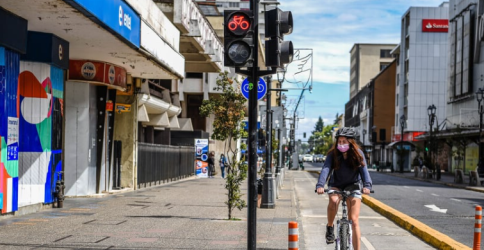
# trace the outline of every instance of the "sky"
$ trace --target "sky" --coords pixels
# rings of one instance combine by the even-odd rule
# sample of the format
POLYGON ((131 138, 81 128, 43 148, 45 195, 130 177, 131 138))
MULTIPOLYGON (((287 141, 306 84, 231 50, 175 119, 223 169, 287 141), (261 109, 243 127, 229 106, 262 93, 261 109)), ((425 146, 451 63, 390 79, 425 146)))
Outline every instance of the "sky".
MULTIPOLYGON (((313 71, 312 92, 304 91, 303 98, 298 107, 299 118, 295 139, 308 140, 320 115, 326 125, 332 123, 335 119, 336 114, 344 114, 344 105, 349 99, 349 92, 350 50, 355 43, 383 43, 398 44, 400 40, 400 25, 403 14, 412 6, 438 7, 444 0, 305 0, 280 0, 279 8, 284 11, 291 11, 294 19, 294 32, 283 39, 292 41, 295 49, 312 49, 312 67, 313 71), (307 133, 307 137, 303 139, 303 132, 307 133)), ((288 67, 283 88, 302 88, 310 77, 309 71, 295 75, 299 68, 310 69, 311 62, 303 63, 306 56, 310 54, 310 50, 301 50, 299 60, 295 59, 288 67)), ((302 90, 290 90, 283 93, 287 96, 286 103, 291 117, 302 90)))

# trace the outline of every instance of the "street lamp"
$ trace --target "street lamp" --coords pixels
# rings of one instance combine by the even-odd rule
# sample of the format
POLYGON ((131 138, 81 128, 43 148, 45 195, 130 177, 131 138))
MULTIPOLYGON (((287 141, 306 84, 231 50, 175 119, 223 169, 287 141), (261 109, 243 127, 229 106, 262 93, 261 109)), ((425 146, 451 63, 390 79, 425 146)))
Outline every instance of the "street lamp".
POLYGON ((484 161, 483 157, 484 157, 483 147, 482 138, 481 140, 482 132, 482 128, 484 109, 483 105, 481 105, 482 100, 483 102, 484 96, 484 89, 480 88, 479 88, 477 92, 474 94, 476 94, 476 98, 478 102, 478 112, 480 117, 479 122, 479 156, 478 169, 478 173, 479 175, 484 174, 484 161))
POLYGON ((400 148, 401 146, 400 165, 400 173, 402 173, 404 172, 404 168, 403 163, 404 165, 403 156, 404 156, 403 153, 404 152, 403 141, 404 131, 406 119, 405 115, 404 114, 400 117, 401 133, 401 143, 400 148))
POLYGON ((429 129, 429 148, 430 158, 432 169, 433 171, 434 169, 434 167, 433 162, 434 164, 433 157, 433 139, 432 135, 433 123, 434 125, 436 115, 435 114, 437 109, 434 104, 433 104, 428 107, 429 124, 430 128, 429 129))

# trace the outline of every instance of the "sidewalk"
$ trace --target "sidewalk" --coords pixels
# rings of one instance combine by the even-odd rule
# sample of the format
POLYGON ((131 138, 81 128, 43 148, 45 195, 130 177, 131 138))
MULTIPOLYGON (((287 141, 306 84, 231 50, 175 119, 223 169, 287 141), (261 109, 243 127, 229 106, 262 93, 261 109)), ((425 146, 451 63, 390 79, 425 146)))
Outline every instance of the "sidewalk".
MULTIPOLYGON (((233 215, 239 221, 227 221, 227 214, 225 181, 219 177, 212 179, 191 178, 155 187, 97 198, 66 198, 63 209, 49 209, 33 214, 0 219, 0 249, 151 249, 247 249, 247 207, 241 211, 234 210, 233 215)), ((288 178, 279 194, 276 209, 257 209, 257 249, 287 249, 288 231, 288 221, 297 220, 295 193, 291 182, 288 178)), ((243 199, 246 199, 247 181, 242 185, 243 199)))

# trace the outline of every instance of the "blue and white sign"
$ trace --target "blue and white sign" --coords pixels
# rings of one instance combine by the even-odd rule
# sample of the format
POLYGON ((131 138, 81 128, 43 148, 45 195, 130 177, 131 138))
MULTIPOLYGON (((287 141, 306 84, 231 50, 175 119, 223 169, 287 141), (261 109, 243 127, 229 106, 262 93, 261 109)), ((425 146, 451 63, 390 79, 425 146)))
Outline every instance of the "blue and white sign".
POLYGON ((140 31, 141 23, 139 15, 127 4, 122 0, 99 1, 87 0, 72 0, 74 1, 116 32, 136 46, 136 47, 140 47, 140 31))
MULTIPOLYGON (((262 78, 259 79, 258 90, 258 97, 257 95, 258 100, 262 99, 264 97, 267 92, 267 87, 266 83, 262 78)), ((241 89, 243 96, 247 99, 249 99, 249 89, 250 89, 252 84, 250 83, 249 82, 247 77, 242 83, 241 85, 241 89)))
POLYGON ((7 138, 7 160, 18 160, 19 144, 19 119, 15 117, 8 117, 8 124, 7 129, 8 133, 7 138))

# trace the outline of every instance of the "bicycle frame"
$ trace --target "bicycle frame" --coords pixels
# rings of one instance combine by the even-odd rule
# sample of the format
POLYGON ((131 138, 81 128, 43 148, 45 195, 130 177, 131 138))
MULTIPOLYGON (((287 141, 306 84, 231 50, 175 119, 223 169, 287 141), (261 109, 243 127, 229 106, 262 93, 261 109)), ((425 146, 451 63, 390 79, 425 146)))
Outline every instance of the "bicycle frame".
POLYGON ((335 244, 335 250, 351 250, 353 249, 352 244, 352 221, 348 220, 347 211, 347 206, 346 201, 347 199, 352 193, 359 192, 358 190, 354 191, 349 191, 327 190, 329 191, 324 190, 330 194, 337 194, 342 196, 342 207, 343 211, 341 219, 336 220, 336 226, 335 237, 336 235, 335 244), (348 228, 347 235, 343 236, 344 231, 340 233, 340 231, 344 224, 348 225, 348 228), (348 242, 344 245, 341 238, 345 238, 348 242), (342 245, 347 247, 347 249, 341 249, 342 245))

